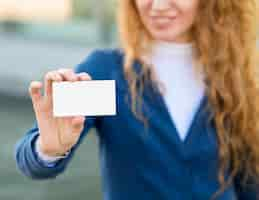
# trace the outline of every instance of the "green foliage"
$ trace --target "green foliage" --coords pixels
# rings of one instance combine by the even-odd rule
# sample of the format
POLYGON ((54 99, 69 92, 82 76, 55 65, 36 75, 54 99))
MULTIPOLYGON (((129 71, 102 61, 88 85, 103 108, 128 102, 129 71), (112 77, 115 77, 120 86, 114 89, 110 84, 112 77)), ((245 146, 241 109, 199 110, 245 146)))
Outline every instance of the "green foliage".
POLYGON ((100 1, 90 0, 73 0, 72 4, 73 6, 73 16, 76 17, 85 18, 89 18, 94 17, 103 18, 107 20, 114 20, 114 19, 116 12, 116 1, 114 0, 104 0, 100 1))
POLYGON ((74 0, 72 1, 73 11, 73 16, 76 17, 84 18, 88 18, 93 16, 93 9, 91 7, 91 3, 90 5, 89 1, 83 0, 74 0))

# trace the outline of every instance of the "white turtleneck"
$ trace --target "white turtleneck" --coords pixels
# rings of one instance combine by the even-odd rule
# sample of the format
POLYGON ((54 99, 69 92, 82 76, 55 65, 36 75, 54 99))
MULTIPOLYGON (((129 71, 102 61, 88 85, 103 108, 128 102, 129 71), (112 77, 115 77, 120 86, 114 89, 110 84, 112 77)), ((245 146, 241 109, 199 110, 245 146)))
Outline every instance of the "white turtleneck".
POLYGON ((195 112, 196 112, 204 94, 204 84, 202 80, 202 74, 195 71, 193 62, 193 55, 194 51, 192 43, 180 43, 159 41, 159 42, 154 43, 150 61, 153 65, 158 77, 163 83, 165 85, 166 91, 164 98, 167 108, 175 125, 178 132, 180 138, 183 140, 186 138, 188 130, 192 122, 195 112))

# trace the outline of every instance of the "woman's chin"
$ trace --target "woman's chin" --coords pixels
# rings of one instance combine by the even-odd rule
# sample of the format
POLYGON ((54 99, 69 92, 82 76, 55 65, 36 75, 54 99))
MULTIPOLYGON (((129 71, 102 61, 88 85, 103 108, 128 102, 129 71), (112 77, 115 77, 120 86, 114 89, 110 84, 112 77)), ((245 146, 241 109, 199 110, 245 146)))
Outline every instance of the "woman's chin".
POLYGON ((171 35, 166 34, 162 33, 156 33, 154 34, 153 32, 152 37, 155 39, 153 40, 167 41, 168 42, 177 40, 177 37, 174 37, 171 35))
POLYGON ((186 40, 186 39, 183 35, 179 34, 175 34, 171 32, 170 33, 165 31, 160 31, 155 30, 154 32, 153 30, 151 34, 154 40, 157 40, 171 42, 180 42, 178 43, 185 42, 186 40))

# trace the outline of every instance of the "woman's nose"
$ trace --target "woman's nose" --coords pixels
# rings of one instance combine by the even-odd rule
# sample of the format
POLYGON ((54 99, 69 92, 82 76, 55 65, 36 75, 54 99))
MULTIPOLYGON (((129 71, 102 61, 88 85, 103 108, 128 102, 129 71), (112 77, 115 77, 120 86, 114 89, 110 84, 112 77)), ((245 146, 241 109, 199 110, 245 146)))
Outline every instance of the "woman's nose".
POLYGON ((155 10, 161 10, 168 9, 170 5, 169 6, 169 1, 171 0, 153 0, 152 5, 152 9, 155 10))

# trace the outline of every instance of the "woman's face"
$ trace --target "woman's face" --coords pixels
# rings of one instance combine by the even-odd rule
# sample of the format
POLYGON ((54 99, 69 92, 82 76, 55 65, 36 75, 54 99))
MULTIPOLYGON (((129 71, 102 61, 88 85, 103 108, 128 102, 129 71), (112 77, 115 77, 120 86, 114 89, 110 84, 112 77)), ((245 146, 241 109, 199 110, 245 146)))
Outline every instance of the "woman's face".
POLYGON ((188 33, 194 21, 198 8, 199 0, 135 0, 138 11, 142 21, 144 25, 151 35, 154 40, 161 40, 171 42, 169 41, 175 42, 184 43, 189 41, 188 33))

